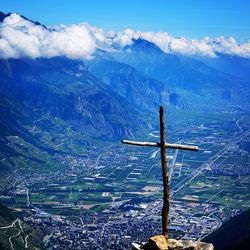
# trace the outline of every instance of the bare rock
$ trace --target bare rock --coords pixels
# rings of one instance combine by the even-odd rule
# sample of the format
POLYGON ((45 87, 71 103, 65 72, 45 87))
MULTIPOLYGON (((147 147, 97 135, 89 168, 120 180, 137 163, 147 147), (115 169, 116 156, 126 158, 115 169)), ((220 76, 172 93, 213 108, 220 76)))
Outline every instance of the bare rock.
POLYGON ((183 249, 188 250, 198 250, 200 249, 199 244, 199 242, 195 242, 190 240, 184 240, 182 241, 181 241, 183 245, 183 249))
POLYGON ((181 243, 182 242, 175 239, 169 239, 168 242, 168 249, 175 250, 179 250, 183 249, 183 244, 181 243))
POLYGON ((214 250, 214 248, 212 244, 198 241, 184 240, 180 240, 180 241, 183 245, 183 250, 214 250))
POLYGON ((158 235, 151 237, 148 241, 144 246, 143 249, 146 250, 168 250, 168 242, 164 236, 162 235, 158 235))
POLYGON ((140 244, 134 243, 132 245, 132 249, 139 250, 189 250, 214 250, 214 248, 212 244, 203 242, 187 240, 182 240, 170 239, 166 240, 166 238, 162 235, 157 235, 150 238, 147 243, 140 244))

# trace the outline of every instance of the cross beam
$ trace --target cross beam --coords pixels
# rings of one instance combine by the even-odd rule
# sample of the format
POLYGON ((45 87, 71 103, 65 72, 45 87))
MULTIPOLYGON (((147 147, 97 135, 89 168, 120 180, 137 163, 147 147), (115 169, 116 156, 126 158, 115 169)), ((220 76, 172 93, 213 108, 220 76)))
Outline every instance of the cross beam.
POLYGON ((136 141, 122 140, 122 143, 131 145, 140 146, 159 147, 161 150, 161 162, 162 166, 163 186, 163 198, 162 219, 162 234, 168 239, 169 235, 168 234, 168 230, 169 210, 170 205, 169 194, 169 178, 167 165, 166 148, 180 149, 185 150, 198 151, 198 147, 197 146, 193 146, 177 144, 170 144, 165 142, 165 137, 164 116, 164 110, 162 106, 160 106, 160 142, 144 142, 136 141))
MULTIPOLYGON (((126 144, 138 146, 142 146, 157 147, 161 147, 161 143, 155 142, 146 142, 136 141, 122 140, 121 142, 124 144, 126 144)), ((194 151, 198 151, 198 147, 197 146, 193 146, 177 144, 173 144, 165 143, 165 148, 169 148, 178 149, 194 151)))

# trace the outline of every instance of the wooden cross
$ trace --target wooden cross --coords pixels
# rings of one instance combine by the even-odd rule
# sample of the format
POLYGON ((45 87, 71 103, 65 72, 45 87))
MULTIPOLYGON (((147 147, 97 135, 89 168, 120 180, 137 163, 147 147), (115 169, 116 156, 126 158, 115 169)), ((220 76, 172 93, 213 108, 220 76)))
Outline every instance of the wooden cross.
POLYGON ((164 111, 163 106, 160 106, 160 142, 141 142, 125 140, 122 140, 122 143, 127 144, 139 146, 141 146, 160 147, 161 151, 162 177, 163 175, 163 198, 162 219, 162 235, 164 235, 168 240, 168 227, 169 209, 170 205, 169 194, 169 178, 167 165, 166 148, 180 149, 185 150, 198 151, 198 147, 197 146, 193 146, 177 144, 170 144, 166 143, 165 138, 164 116, 164 111))

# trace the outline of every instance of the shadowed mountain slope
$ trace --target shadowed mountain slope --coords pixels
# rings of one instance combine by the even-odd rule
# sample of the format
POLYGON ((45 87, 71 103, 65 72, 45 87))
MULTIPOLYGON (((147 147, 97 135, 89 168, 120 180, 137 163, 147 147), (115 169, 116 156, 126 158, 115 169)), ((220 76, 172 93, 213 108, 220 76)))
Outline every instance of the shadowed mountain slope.
POLYGON ((239 250, 248 249, 250 244, 250 210, 247 210, 241 214, 231 219, 224 224, 217 230, 208 236, 204 239, 202 239, 206 242, 211 242, 214 246, 216 250, 239 250))

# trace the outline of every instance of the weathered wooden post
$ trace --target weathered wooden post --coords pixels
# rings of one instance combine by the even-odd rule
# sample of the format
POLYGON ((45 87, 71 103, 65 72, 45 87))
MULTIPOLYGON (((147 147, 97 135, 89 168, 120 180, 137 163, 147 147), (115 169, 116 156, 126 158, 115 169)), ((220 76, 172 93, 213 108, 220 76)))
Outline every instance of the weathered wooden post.
POLYGON ((165 136, 164 117, 164 110, 162 106, 160 108, 160 130, 161 150, 161 162, 162 166, 163 186, 163 199, 162 218, 162 233, 168 240, 168 225, 169 209, 170 205, 169 194, 169 178, 167 165, 167 161, 165 143, 165 136))

